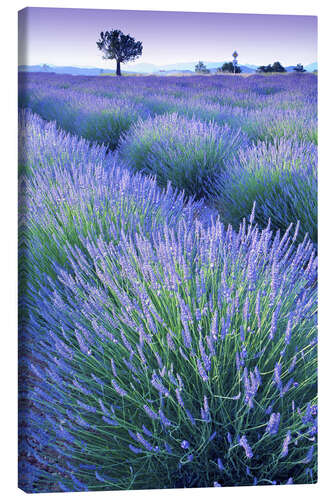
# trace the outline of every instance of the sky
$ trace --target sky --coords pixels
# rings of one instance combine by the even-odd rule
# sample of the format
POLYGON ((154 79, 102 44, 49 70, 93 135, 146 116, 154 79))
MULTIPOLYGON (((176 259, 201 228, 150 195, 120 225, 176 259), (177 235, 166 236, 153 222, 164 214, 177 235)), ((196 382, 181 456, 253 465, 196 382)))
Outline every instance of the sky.
MULTIPOLYGON (((305 65, 317 61, 317 17, 313 16, 205 13, 142 11, 44 8, 28 8, 19 12, 19 64, 48 64, 62 66, 96 67, 114 69, 115 61, 104 61, 96 43, 100 32, 113 29, 119 29, 143 42, 143 54, 136 62, 161 65, 184 62, 231 60, 233 51, 237 49, 239 64, 250 64, 261 65, 279 61, 285 66, 301 63, 305 65)), ((130 70, 130 63, 125 66, 130 70)))

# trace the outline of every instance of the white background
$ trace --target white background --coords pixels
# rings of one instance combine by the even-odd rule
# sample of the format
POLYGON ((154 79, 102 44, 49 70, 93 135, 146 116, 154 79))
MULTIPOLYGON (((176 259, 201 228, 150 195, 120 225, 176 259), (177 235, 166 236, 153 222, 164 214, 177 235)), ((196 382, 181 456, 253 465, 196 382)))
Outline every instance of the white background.
MULTIPOLYGON (((22 497, 26 494, 16 488, 17 478, 16 468, 17 460, 17 409, 16 405, 17 393, 17 306, 17 138, 17 10, 26 7, 56 7, 194 11, 244 13, 319 15, 319 163, 320 173, 319 196, 319 253, 320 271, 319 290, 320 294, 319 337, 320 341, 319 364, 319 413, 320 417, 319 432, 319 484, 310 486, 280 486, 176 490, 160 490, 120 492, 57 494, 57 498, 105 498, 110 494, 114 500, 136 500, 197 499, 208 495, 213 499, 222 498, 236 500, 246 497, 247 500, 276 499, 302 498, 302 500, 332 497, 333 485, 333 406, 332 402, 333 370, 332 328, 333 324, 333 281, 332 270, 333 250, 332 245, 333 221, 333 165, 332 158, 333 136, 333 115, 332 102, 333 78, 332 74, 333 58, 330 49, 333 45, 333 10, 329 1, 286 0, 262 1, 234 0, 231 4, 214 0, 199 1, 195 0, 140 0, 124 0, 118 3, 111 0, 42 1, 26 4, 21 1, 13 0, 1 9, 0 80, 1 87, 0 136, 1 141, 0 170, 1 188, 0 205, 0 271, 1 286, 0 345, 1 388, 0 397, 1 413, 0 441, 1 473, 0 494, 7 500, 22 497)), ((51 498, 51 494, 39 494, 38 498, 51 498)))

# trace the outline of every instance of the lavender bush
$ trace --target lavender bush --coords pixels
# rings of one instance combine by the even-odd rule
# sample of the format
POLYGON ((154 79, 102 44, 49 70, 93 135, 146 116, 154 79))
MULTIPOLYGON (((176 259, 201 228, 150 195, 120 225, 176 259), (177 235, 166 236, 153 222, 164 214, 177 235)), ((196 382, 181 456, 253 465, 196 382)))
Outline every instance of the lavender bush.
POLYGON ((141 116, 148 116, 148 111, 141 106, 116 98, 108 99, 65 89, 45 89, 29 90, 29 88, 24 88, 19 95, 19 103, 21 107, 28 107, 46 120, 56 121, 58 125, 66 131, 83 137, 87 139, 107 145, 110 150, 115 149, 122 133, 130 128, 131 124, 135 122, 141 116))
POLYGON ((216 189, 216 205, 225 219, 237 227, 241 222, 245 214, 250 214, 253 204, 256 203, 256 221, 263 227, 271 220, 272 227, 277 230, 285 231, 291 222, 299 225, 298 241, 301 241, 307 232, 313 242, 317 242, 317 148, 313 143, 299 142, 295 137, 291 139, 275 139, 272 144, 263 142, 240 152, 229 164, 229 168, 212 187, 216 189))
POLYGON ((120 155, 128 165, 134 169, 140 170, 148 174, 156 174, 158 182, 164 186, 169 180, 175 186, 184 190, 187 195, 194 195, 199 198, 205 195, 218 176, 225 170, 227 162, 236 154, 238 149, 248 143, 247 138, 242 132, 233 130, 228 126, 220 127, 213 122, 203 123, 195 119, 190 120, 180 116, 176 114, 159 116, 155 118, 137 122, 122 139, 118 149, 120 155))

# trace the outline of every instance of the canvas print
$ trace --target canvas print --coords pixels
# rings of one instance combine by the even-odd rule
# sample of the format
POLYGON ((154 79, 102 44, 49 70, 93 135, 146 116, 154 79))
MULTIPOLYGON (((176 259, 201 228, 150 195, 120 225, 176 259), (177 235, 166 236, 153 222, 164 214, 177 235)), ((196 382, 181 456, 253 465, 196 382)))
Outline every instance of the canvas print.
POLYGON ((317 18, 309 16, 34 8, 19 11, 19 168, 19 487, 28 493, 49 492, 192 488, 308 484, 317 482, 317 18))

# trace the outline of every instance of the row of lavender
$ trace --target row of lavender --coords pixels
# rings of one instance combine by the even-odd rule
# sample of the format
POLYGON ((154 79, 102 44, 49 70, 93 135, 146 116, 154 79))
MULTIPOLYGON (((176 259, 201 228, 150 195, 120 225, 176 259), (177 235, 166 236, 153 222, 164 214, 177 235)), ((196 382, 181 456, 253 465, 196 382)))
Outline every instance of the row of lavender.
MULTIPOLYGON (((127 167, 120 154, 65 133, 28 111, 20 112, 20 187, 21 191, 20 248, 20 325, 21 417, 20 468, 21 487, 30 492, 270 484, 310 483, 316 481, 316 279, 316 251, 308 236, 298 245, 299 223, 280 236, 269 226, 260 230, 254 222, 255 214, 237 230, 224 226, 213 210, 168 186, 160 189, 156 180, 127 167)), ((217 135, 215 125, 194 124, 202 137, 230 139, 231 132, 226 124, 217 135)), ((312 146, 304 142, 293 154, 301 159, 313 155, 312 146)), ((247 137, 240 132, 233 136, 235 147, 243 147, 247 137)), ((280 153, 289 146, 286 138, 280 153)))
POLYGON ((154 77, 118 79, 105 77, 78 77, 41 74, 29 76, 22 74, 20 83, 19 102, 22 107, 29 107, 47 120, 55 120, 61 128, 76 135, 104 144, 111 150, 117 150, 123 161, 133 169, 157 176, 158 183, 164 187, 169 181, 176 187, 197 198, 205 197, 218 209, 223 221, 237 227, 256 201, 256 221, 263 229, 270 218, 273 229, 285 231, 290 223, 300 221, 299 241, 308 233, 313 242, 317 242, 317 78, 313 75, 284 75, 277 77, 254 76, 249 78, 227 76, 183 78, 162 78, 154 77))
POLYGON ((296 136, 301 139, 317 142, 317 78, 313 75, 292 75, 276 77, 253 77, 249 78, 235 77, 232 81, 229 76, 181 78, 164 78, 152 77, 123 79, 90 77, 76 77, 64 75, 26 74, 22 73, 19 76, 19 104, 30 106, 44 118, 56 120, 61 127, 69 131, 83 136, 90 140, 102 141, 114 149, 117 145, 121 134, 140 118, 145 118, 163 114, 176 112, 184 116, 204 121, 214 121, 220 125, 228 124, 236 128, 241 127, 251 140, 271 140, 277 137, 296 136))

